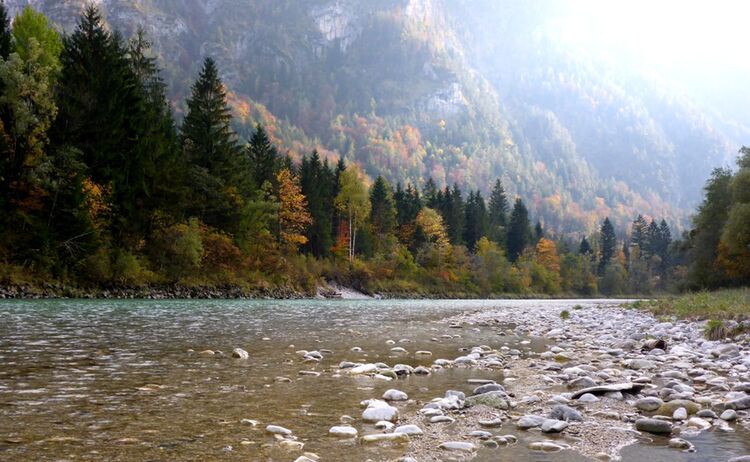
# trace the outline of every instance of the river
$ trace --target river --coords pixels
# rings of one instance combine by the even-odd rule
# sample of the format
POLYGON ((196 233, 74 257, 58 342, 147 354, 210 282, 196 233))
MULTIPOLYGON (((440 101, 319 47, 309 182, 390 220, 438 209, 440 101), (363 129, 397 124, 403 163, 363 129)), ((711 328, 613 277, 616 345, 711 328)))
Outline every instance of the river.
MULTIPOLYGON (((503 336, 488 328, 454 330, 439 321, 444 317, 466 311, 521 305, 531 310, 551 304, 565 308, 577 303, 596 304, 600 301, 347 301, 301 300, 297 301, 137 300, 19 300, 0 303, 0 461, 294 461, 301 453, 283 451, 264 430, 267 424, 275 424, 291 429, 307 451, 320 455, 322 461, 395 461, 404 450, 363 446, 355 441, 328 437, 328 429, 348 414, 361 435, 377 431, 361 421, 360 401, 381 396, 386 389, 397 387, 409 394, 411 400, 427 401, 447 389, 471 391, 468 379, 503 380, 500 372, 469 369, 439 369, 429 377, 414 376, 394 382, 337 374, 341 360, 429 366, 434 359, 460 356, 462 348, 482 345, 518 347, 523 338, 503 336), (303 362, 297 350, 324 351, 321 363, 303 362), (249 360, 232 359, 229 355, 236 346, 249 351, 249 360), (225 357, 200 355, 206 349, 223 351, 225 357), (416 350, 431 350, 432 357, 414 356, 416 350), (402 346, 411 353, 392 353, 393 346, 402 346), (299 374, 303 371, 320 372, 319 376, 299 374)), ((719 434, 706 432, 692 440, 699 451, 693 455, 669 449, 664 442, 636 444, 623 450, 623 461, 637 462, 722 460, 750 449, 747 432, 719 434)), ((529 451, 523 443, 496 450, 480 450, 475 461, 582 461, 588 459, 569 451, 550 454, 529 451)), ((527 351, 543 351, 546 340, 535 338, 522 347, 527 351)), ((518 433, 510 424, 501 433, 518 433)))

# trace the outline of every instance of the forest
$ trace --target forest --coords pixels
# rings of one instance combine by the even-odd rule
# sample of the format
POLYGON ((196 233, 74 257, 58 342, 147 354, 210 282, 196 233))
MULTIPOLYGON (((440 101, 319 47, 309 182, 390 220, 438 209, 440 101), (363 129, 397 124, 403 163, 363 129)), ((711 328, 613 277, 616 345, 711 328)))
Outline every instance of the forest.
MULTIPOLYGON (((496 178, 486 199, 480 189, 463 189, 459 184, 441 187, 429 178, 421 186, 382 176, 368 177, 359 164, 313 150, 299 159, 282 152, 261 123, 244 136, 234 130, 228 92, 216 62, 208 56, 194 81, 179 120, 173 109, 146 34, 142 30, 127 39, 107 26, 96 6, 87 7, 72 33, 62 36, 42 14, 27 6, 12 22, 0 3, 0 261, 0 285, 36 285, 50 281, 72 288, 148 287, 170 285, 192 287, 238 287, 250 294, 266 294, 277 288, 310 296, 329 282, 384 296, 623 295, 743 285, 750 283, 750 150, 742 148, 737 170, 717 169, 709 180, 691 230, 676 238, 666 219, 637 215, 632 223, 616 223, 606 217, 591 235, 546 229, 542 217, 532 217, 523 199, 506 194, 508 178, 496 178)), ((406 145, 415 135, 406 130, 397 137, 406 145)))

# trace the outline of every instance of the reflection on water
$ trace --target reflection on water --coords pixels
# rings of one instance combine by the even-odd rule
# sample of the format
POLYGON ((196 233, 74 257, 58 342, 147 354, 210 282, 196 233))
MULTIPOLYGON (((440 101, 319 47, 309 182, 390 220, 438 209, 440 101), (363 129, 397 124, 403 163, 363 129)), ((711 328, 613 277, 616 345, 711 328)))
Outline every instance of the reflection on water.
MULTIPOLYGON (((352 441, 338 441, 327 436, 328 427, 338 424, 342 415, 352 415, 360 434, 375 430, 359 422, 359 401, 377 396, 394 386, 407 392, 412 399, 426 401, 449 389, 470 390, 468 378, 500 379, 499 373, 465 370, 438 371, 429 377, 410 377, 395 384, 368 378, 335 377, 335 367, 341 360, 425 365, 440 357, 455 358, 462 348, 481 344, 518 346, 519 338, 503 337, 490 330, 452 329, 435 321, 455 312, 514 304, 528 304, 529 308, 548 303, 571 305, 578 302, 525 301, 190 301, 0 301, 0 460, 37 461, 81 460, 86 461, 292 461, 299 455, 282 452, 262 430, 271 423, 290 428, 305 445, 305 450, 318 453, 327 461, 389 460, 401 452, 361 446, 352 441), (187 350, 219 350, 229 353, 236 346, 251 353, 248 361, 188 354, 187 350), (295 350, 331 350, 320 364, 302 362, 295 350), (409 350, 409 354, 392 354, 387 339, 409 350), (431 350, 434 357, 414 357, 416 350, 431 350), (298 374, 300 370, 321 372, 319 377, 298 374), (242 418, 260 421, 258 427, 242 422, 242 418), (279 377, 291 378, 291 383, 280 382, 279 377), (356 353, 349 350, 356 346, 364 351, 356 353)), ((664 448, 665 442, 631 447, 624 452, 624 461, 668 461, 699 461, 711 454, 721 458, 750 449, 743 433, 721 435, 705 434, 693 439, 699 454, 686 455, 664 448)), ((532 454, 521 445, 479 453, 478 461, 585 461, 575 454, 532 454)), ((499 432, 507 434, 513 429, 508 425, 499 432)), ((530 347, 540 348, 538 339, 530 347)))

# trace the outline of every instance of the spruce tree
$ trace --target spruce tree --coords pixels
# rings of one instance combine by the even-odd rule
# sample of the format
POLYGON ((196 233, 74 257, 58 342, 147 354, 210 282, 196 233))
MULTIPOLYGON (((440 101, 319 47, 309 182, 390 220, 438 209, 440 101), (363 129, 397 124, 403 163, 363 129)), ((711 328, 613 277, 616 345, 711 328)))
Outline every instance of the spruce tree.
POLYGON ((266 182, 274 183, 275 179, 275 173, 280 165, 280 159, 277 151, 270 141, 266 132, 262 125, 258 123, 248 146, 248 155, 253 171, 253 178, 255 183, 259 188, 266 182))
POLYGON ((501 245, 505 245, 505 237, 507 224, 508 202, 506 194, 500 179, 497 179, 494 186, 490 197, 488 209, 489 235, 490 239, 501 245))
POLYGON ((376 244, 380 243, 394 232, 396 221, 396 211, 391 188, 387 181, 381 176, 378 176, 371 189, 370 194, 371 209, 370 212, 370 221, 377 239, 376 244))
POLYGON ((465 214, 464 241, 469 250, 474 251, 479 240, 487 234, 487 212, 485 203, 479 191, 470 193, 466 203, 465 214))
POLYGON ((300 167, 300 180, 302 192, 306 197, 309 211, 312 218, 312 223, 307 230, 308 241, 304 250, 318 257, 327 256, 334 242, 332 234, 333 228, 333 191, 332 178, 334 174, 329 168, 327 163, 321 163, 319 154, 316 149, 309 158, 303 158, 300 167))
POLYGON ((8 15, 7 9, 3 1, 0 1, 0 58, 7 60, 12 50, 12 32, 10 22, 8 15))
POLYGON ((617 241, 613 225, 612 224, 608 217, 606 217, 601 227, 601 247, 599 265, 599 274, 604 275, 606 268, 615 256, 617 249, 617 241))
POLYGON ((239 223, 239 205, 231 188, 247 180, 250 173, 242 162, 243 158, 234 133, 230 128, 231 116, 226 100, 226 94, 214 61, 207 57, 197 80, 193 85, 191 95, 187 102, 188 111, 181 128, 181 141, 186 160, 189 164, 189 177, 191 192, 188 209, 191 215, 196 216, 209 225, 232 232, 239 223))
POLYGON ((579 247, 578 253, 581 255, 590 255, 594 252, 593 251, 589 242, 586 237, 587 236, 584 236, 581 241, 579 247))
POLYGON ((632 227, 631 238, 631 242, 639 247, 642 255, 644 252, 647 240, 648 225, 646 221, 643 216, 639 214, 633 223, 632 227))
POLYGON ((508 258, 513 262, 517 261, 520 256, 523 252, 531 243, 531 232, 528 211, 521 198, 517 198, 511 213, 508 229, 506 246, 508 254, 508 258))

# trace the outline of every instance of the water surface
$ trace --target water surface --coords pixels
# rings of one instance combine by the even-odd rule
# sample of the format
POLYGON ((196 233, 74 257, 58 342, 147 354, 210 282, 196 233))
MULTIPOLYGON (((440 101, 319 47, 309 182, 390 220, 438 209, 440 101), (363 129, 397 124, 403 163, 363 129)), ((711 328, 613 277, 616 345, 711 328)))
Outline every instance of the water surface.
MULTIPOLYGON (((299 454, 282 452, 264 432, 267 423, 289 427, 305 446, 305 450, 318 453, 326 461, 376 461, 397 458, 402 451, 363 447, 354 442, 329 438, 326 431, 344 415, 352 415, 361 435, 375 430, 359 421, 361 400, 377 397, 392 386, 406 391, 412 399, 426 401, 450 389, 469 391, 468 378, 502 379, 501 373, 460 369, 438 371, 429 377, 411 377, 394 383, 368 378, 337 377, 335 367, 341 360, 429 365, 435 358, 456 358, 464 348, 480 345, 520 347, 520 338, 503 336, 490 329, 451 329, 439 320, 457 312, 522 305, 532 309, 551 304, 564 308, 579 303, 600 303, 595 301, 289 301, 119 301, 0 301, 0 461, 293 461, 299 454), (229 353, 237 346, 251 353, 248 361, 202 356, 196 353, 209 348, 229 353), (295 350, 330 350, 320 364, 303 362, 295 350), (417 350, 433 351, 431 359, 412 355, 417 350), (410 354, 391 354, 392 346, 403 346, 410 354), (258 427, 242 422, 242 418, 260 421, 258 427), (302 371, 321 372, 319 377, 298 374, 302 371), (278 382, 277 377, 288 377, 292 383, 278 382), (350 351, 351 347, 363 348, 361 354, 350 351)), ((691 456, 666 448, 665 440, 626 448, 624 461, 692 461, 721 460, 750 450, 746 434, 705 434, 693 439, 700 452, 691 456)), ((579 461, 587 459, 572 453, 549 455, 533 453, 521 445, 480 452, 477 461, 579 461)), ((523 349, 543 350, 544 339, 535 339, 523 349)), ((498 434, 513 433, 512 425, 506 425, 498 434)))

